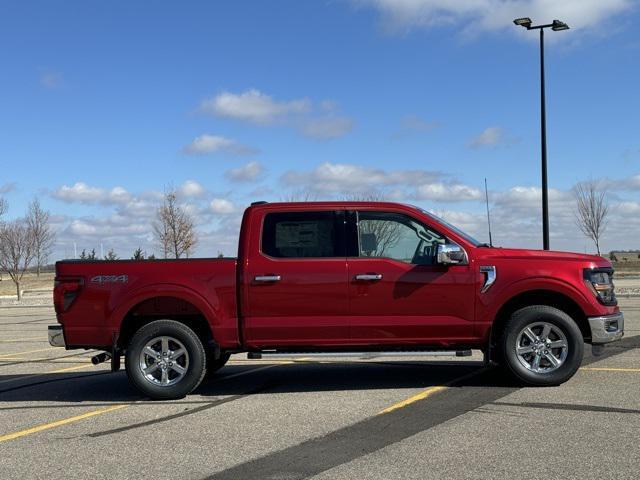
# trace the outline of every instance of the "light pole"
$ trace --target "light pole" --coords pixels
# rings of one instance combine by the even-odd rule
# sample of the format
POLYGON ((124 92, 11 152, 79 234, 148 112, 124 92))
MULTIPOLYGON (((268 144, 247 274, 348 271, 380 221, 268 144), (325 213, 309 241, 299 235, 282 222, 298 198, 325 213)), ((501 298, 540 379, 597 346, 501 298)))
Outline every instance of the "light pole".
POLYGON ((524 27, 528 30, 533 30, 538 29, 540 32, 540 67, 541 89, 541 141, 542 185, 542 203, 543 237, 543 246, 544 250, 549 250, 549 225, 548 202, 547 163, 546 130, 545 82, 544 63, 544 28, 550 28, 554 31, 568 30, 569 26, 565 23, 556 19, 550 24, 532 26, 531 18, 525 17, 513 20, 516 25, 524 27))

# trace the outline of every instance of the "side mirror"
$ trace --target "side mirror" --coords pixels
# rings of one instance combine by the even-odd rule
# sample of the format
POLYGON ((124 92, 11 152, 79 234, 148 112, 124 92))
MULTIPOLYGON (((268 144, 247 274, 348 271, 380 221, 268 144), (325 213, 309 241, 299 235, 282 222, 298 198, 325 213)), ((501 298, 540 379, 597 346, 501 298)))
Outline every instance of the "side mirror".
POLYGON ((461 247, 457 245, 452 243, 446 244, 439 244, 437 250, 437 260, 438 264, 446 265, 457 264, 465 264, 468 262, 466 252, 461 247))

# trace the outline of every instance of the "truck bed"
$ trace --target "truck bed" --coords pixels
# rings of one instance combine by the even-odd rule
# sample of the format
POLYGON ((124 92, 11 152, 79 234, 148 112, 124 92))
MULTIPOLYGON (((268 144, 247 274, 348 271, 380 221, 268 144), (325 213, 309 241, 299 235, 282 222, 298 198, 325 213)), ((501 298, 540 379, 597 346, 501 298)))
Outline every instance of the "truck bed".
POLYGON ((67 280, 78 281, 78 290, 67 294, 74 297, 64 310, 64 297, 57 302, 56 312, 59 323, 63 324, 67 348, 88 347, 111 347, 117 339, 122 320, 140 315, 152 315, 156 312, 170 313, 183 316, 196 315, 195 307, 206 316, 206 320, 216 329, 218 342, 231 348, 238 345, 238 337, 236 311, 236 272, 237 260, 233 258, 199 258, 195 259, 139 260, 65 260, 56 263, 56 286, 54 297, 66 294, 59 291, 67 280))

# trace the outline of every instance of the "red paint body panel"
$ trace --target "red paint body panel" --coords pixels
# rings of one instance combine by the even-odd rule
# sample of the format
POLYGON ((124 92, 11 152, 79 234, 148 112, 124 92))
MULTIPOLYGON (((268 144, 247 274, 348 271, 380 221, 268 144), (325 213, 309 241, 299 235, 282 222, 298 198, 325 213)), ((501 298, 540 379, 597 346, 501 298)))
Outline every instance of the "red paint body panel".
POLYGON ((57 313, 69 348, 90 346, 108 349, 121 330, 123 320, 143 302, 150 301, 160 310, 165 303, 153 299, 174 299, 174 313, 187 315, 197 311, 207 320, 215 341, 221 348, 238 351, 264 348, 293 347, 335 348, 425 346, 460 348, 482 346, 487 340, 491 326, 500 308, 516 295, 533 290, 553 291, 572 299, 587 316, 607 315, 618 311, 618 307, 601 305, 583 282, 583 268, 611 267, 608 261, 600 257, 570 253, 475 247, 455 231, 411 206, 379 202, 315 202, 262 204, 248 208, 243 218, 239 243, 238 259, 202 259, 151 261, 63 261, 56 264, 57 278, 80 278, 84 281, 67 311, 57 313), (374 210, 404 213, 425 224, 464 248, 469 259, 468 265, 412 265, 391 259, 346 257, 311 259, 272 258, 262 253, 260 241, 264 216, 270 212, 298 212, 311 210, 334 211, 374 210), (496 266, 497 280, 488 292, 479 293, 484 278, 479 266, 496 266), (380 273, 384 276, 380 282, 355 281, 355 275, 360 273, 380 273), (260 275, 280 275, 281 281, 272 283, 257 283, 254 278, 260 275))

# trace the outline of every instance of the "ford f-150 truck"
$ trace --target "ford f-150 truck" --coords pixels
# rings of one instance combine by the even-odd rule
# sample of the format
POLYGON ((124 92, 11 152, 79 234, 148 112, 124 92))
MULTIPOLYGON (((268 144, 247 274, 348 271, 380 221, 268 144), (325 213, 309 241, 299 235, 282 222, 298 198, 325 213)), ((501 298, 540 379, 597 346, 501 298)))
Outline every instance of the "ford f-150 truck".
POLYGON ((616 304, 611 263, 599 256, 547 251, 495 248, 479 242, 443 220, 419 208, 392 202, 346 202, 254 203, 243 213, 237 258, 144 261, 61 261, 56 264, 54 302, 58 323, 49 327, 50 344, 71 349, 97 349, 105 351, 93 359, 111 359, 112 370, 118 370, 122 355, 130 382, 147 397, 169 399, 182 397, 196 388, 207 374, 223 367, 231 354, 241 352, 314 352, 411 351, 481 349, 487 361, 498 363, 521 382, 531 385, 557 385, 569 379, 581 365, 585 341, 597 349, 623 336, 623 315, 616 304))

